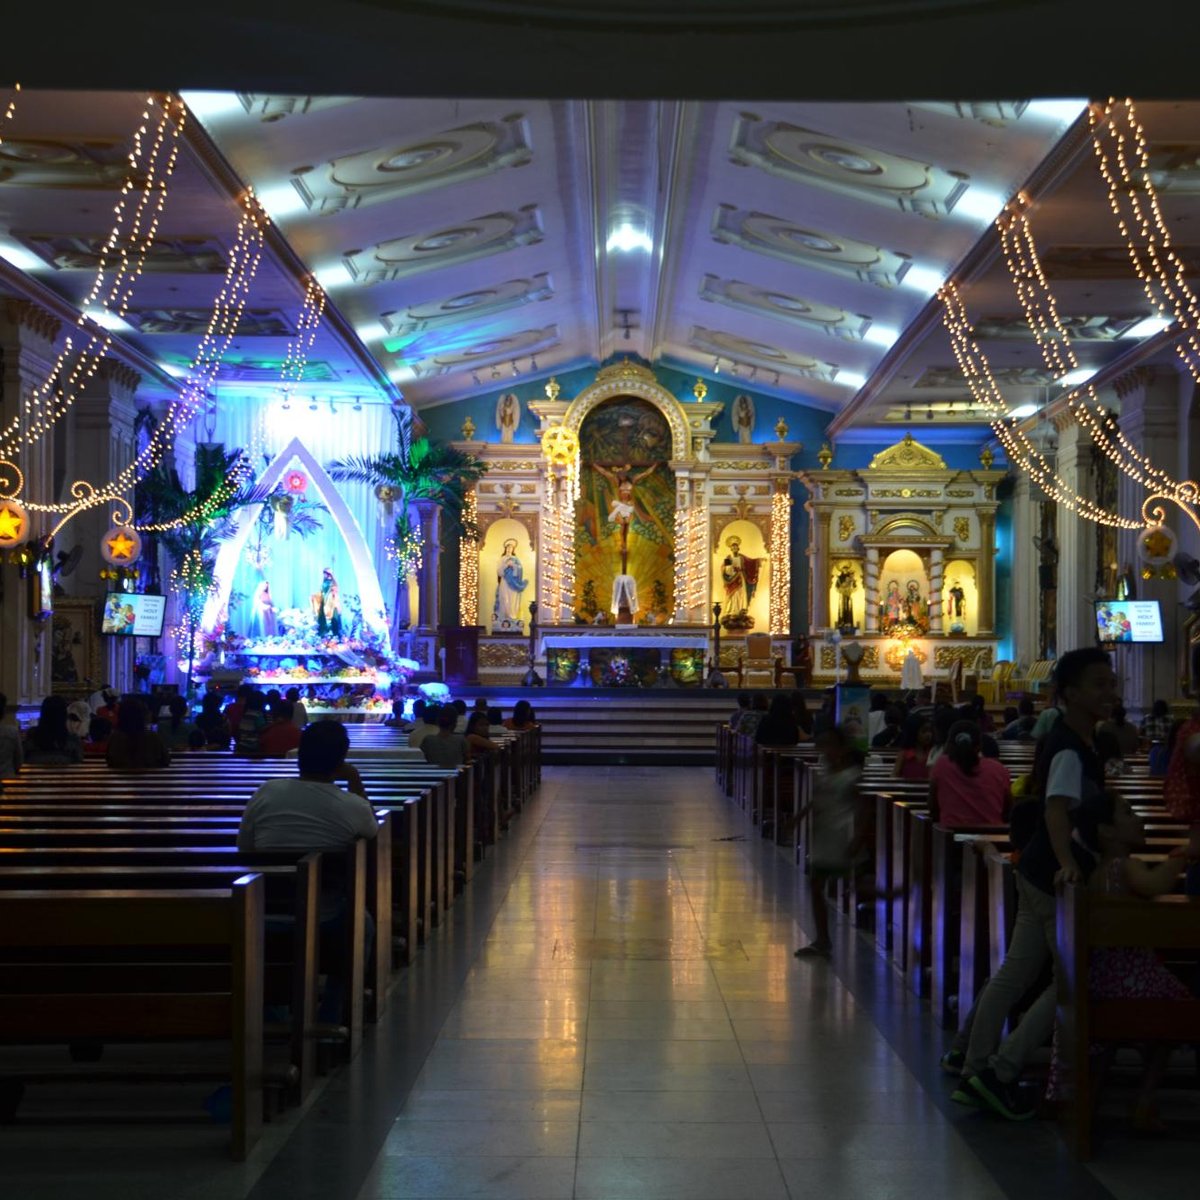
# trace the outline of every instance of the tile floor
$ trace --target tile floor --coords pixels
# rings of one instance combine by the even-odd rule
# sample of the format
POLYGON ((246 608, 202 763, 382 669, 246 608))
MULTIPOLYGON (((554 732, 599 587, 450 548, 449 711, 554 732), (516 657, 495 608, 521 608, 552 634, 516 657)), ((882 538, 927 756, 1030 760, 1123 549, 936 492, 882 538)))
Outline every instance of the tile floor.
POLYGON ((1112 1140, 1091 1169, 1071 1164, 1053 1130, 1041 1124, 1014 1128, 953 1106, 936 1060, 947 1040, 865 938, 838 924, 833 962, 796 962, 791 951, 806 939, 807 902, 792 864, 751 832, 714 787, 710 769, 576 768, 549 769, 539 795, 395 988, 385 1020, 368 1034, 361 1056, 329 1079, 307 1111, 275 1124, 249 1164, 229 1164, 221 1131, 128 1127, 0 1128, 0 1195, 40 1200, 87 1194, 90 1200, 465 1200, 769 1200, 817 1196, 825 1200, 1010 1197, 1014 1200, 1172 1200, 1194 1193, 1198 1152, 1195 1143, 1112 1140))

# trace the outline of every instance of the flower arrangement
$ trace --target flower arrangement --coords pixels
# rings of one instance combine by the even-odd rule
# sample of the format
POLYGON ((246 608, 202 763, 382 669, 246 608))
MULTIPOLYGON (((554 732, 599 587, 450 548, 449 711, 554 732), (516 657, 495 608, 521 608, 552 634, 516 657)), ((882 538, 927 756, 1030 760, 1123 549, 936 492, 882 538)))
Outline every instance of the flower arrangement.
POLYGON ((640 687, 640 681, 628 658, 622 655, 615 655, 609 660, 602 673, 602 685, 610 687, 640 687))

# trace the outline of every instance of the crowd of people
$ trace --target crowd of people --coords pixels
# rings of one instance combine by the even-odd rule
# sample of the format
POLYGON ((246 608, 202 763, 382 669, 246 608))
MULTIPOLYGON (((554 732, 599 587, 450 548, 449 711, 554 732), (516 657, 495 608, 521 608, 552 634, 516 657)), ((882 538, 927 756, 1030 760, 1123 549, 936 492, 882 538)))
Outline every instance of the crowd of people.
MULTIPOLYGON (((951 829, 1008 826, 1016 867, 1017 915, 1003 963, 985 985, 940 1064, 955 1079, 954 1100, 1017 1122, 1029 1119, 1037 1110, 1020 1081, 1034 1053, 1052 1039, 1058 988, 1053 975, 1006 1037, 1010 1015, 1050 968, 1057 973, 1057 905, 1062 884, 1079 883, 1103 893, 1150 897, 1177 889, 1188 864, 1200 859, 1200 711, 1188 722, 1173 720, 1167 702, 1157 701, 1139 727, 1132 724, 1118 698, 1118 682, 1108 652, 1094 647, 1069 652, 1056 661, 1052 701, 1039 712, 1027 697, 994 722, 980 696, 958 706, 894 702, 885 692, 873 693, 866 722, 835 724, 836 698, 832 688, 811 717, 800 694, 742 693, 730 727, 765 746, 794 746, 812 740, 818 757, 809 806, 808 871, 816 937, 796 952, 799 958, 825 958, 831 954, 827 890, 831 881, 870 870, 865 833, 873 819, 864 802, 861 776, 867 753, 890 753, 894 778, 926 783, 933 821, 951 829), (1145 848, 1144 824, 1112 786, 1136 754, 1147 754, 1150 774, 1164 775, 1164 802, 1169 813, 1191 830, 1189 843, 1154 865, 1132 856, 1145 848), (1015 777, 1000 759, 1000 741, 1033 743, 1032 769, 1015 777)), ((1093 954, 1087 986, 1096 999, 1191 999, 1190 982, 1167 968, 1148 947, 1103 950, 1093 954)), ((1134 1124, 1148 1130, 1159 1122, 1152 1100, 1166 1061, 1165 1049, 1147 1051, 1145 1075, 1135 1101, 1134 1124)), ((1062 1097, 1062 1077, 1055 1052, 1046 1097, 1062 1097)), ((982 842, 983 853, 997 853, 992 842, 982 842)))

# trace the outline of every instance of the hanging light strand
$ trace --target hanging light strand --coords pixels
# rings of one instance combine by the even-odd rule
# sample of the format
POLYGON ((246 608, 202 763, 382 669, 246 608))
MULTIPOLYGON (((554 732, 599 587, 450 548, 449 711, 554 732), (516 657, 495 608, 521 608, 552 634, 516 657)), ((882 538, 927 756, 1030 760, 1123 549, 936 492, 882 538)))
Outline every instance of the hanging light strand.
POLYGON ((15 113, 17 101, 20 95, 21 87, 20 82, 15 82, 13 86, 14 94, 7 104, 0 122, 0 144, 3 144, 4 139, 3 137, 5 124, 12 120, 15 113))
POLYGON ((479 567, 478 508, 475 488, 467 490, 463 511, 462 521, 467 533, 460 540, 459 588, 459 610, 460 624, 467 626, 477 625, 479 621, 479 567))
POLYGON ((307 362, 320 326, 326 301, 325 293, 314 277, 310 276, 306 279, 305 294, 297 322, 296 331, 289 343, 281 371, 283 404, 287 405, 293 391, 302 381, 307 362))
POLYGON ((776 487, 772 500, 770 535, 770 568, 772 575, 770 591, 769 632, 773 635, 787 635, 790 627, 790 514, 792 502, 786 484, 776 487))

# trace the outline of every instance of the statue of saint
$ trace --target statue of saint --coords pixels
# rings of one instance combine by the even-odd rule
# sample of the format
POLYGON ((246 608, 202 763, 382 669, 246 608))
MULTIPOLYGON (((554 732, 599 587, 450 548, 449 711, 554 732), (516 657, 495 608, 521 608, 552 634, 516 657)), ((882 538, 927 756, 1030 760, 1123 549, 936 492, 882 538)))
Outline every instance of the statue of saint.
POLYGON ((515 394, 510 392, 501 395, 497 401, 495 419, 502 444, 510 444, 514 442, 514 436, 520 420, 520 404, 515 394))
POLYGON ((264 579, 257 586, 252 601, 250 637, 274 637, 278 633, 275 609, 268 581, 264 579))
POLYGON ((961 619, 965 617, 965 591, 957 579, 952 579, 948 593, 950 600, 950 614, 952 618, 961 619))
POLYGON ((837 624, 839 628, 854 627, 854 621, 852 600, 856 584, 856 577, 852 569, 848 566, 841 566, 835 581, 835 588, 839 595, 839 608, 837 624))
POLYGON ((926 617, 926 604, 920 593, 920 584, 915 580, 909 580, 906 586, 906 592, 903 602, 903 619, 913 624, 922 625, 926 617))
POLYGON ((522 627, 521 601, 528 584, 523 572, 523 566, 516 553, 518 543, 515 538, 508 538, 502 544, 502 554, 497 565, 497 587, 492 616, 493 626, 502 622, 509 622, 509 628, 519 631, 522 627))
POLYGON ((882 606, 885 627, 896 624, 901 620, 902 612, 902 599, 898 580, 893 579, 888 583, 886 596, 882 606))
POLYGON ((722 578, 725 590, 725 612, 728 617, 744 616, 752 602, 758 583, 761 560, 741 554, 741 538, 733 535, 726 539, 725 545, 729 552, 722 562, 722 578))
POLYGON ((607 521, 620 525, 624 542, 631 521, 635 515, 649 523, 650 519, 638 505, 634 492, 635 487, 655 471, 654 464, 635 476, 631 476, 632 465, 614 466, 611 470, 598 463, 592 463, 593 468, 614 488, 614 495, 610 500, 607 521))
POLYGON ((331 570, 324 567, 321 589, 310 598, 316 619, 317 636, 323 640, 328 638, 339 639, 342 635, 342 620, 340 609, 339 588, 331 570))
POLYGON ((755 410, 753 400, 747 394, 740 394, 734 401, 732 413, 732 422, 740 444, 752 444, 755 424, 755 410))

